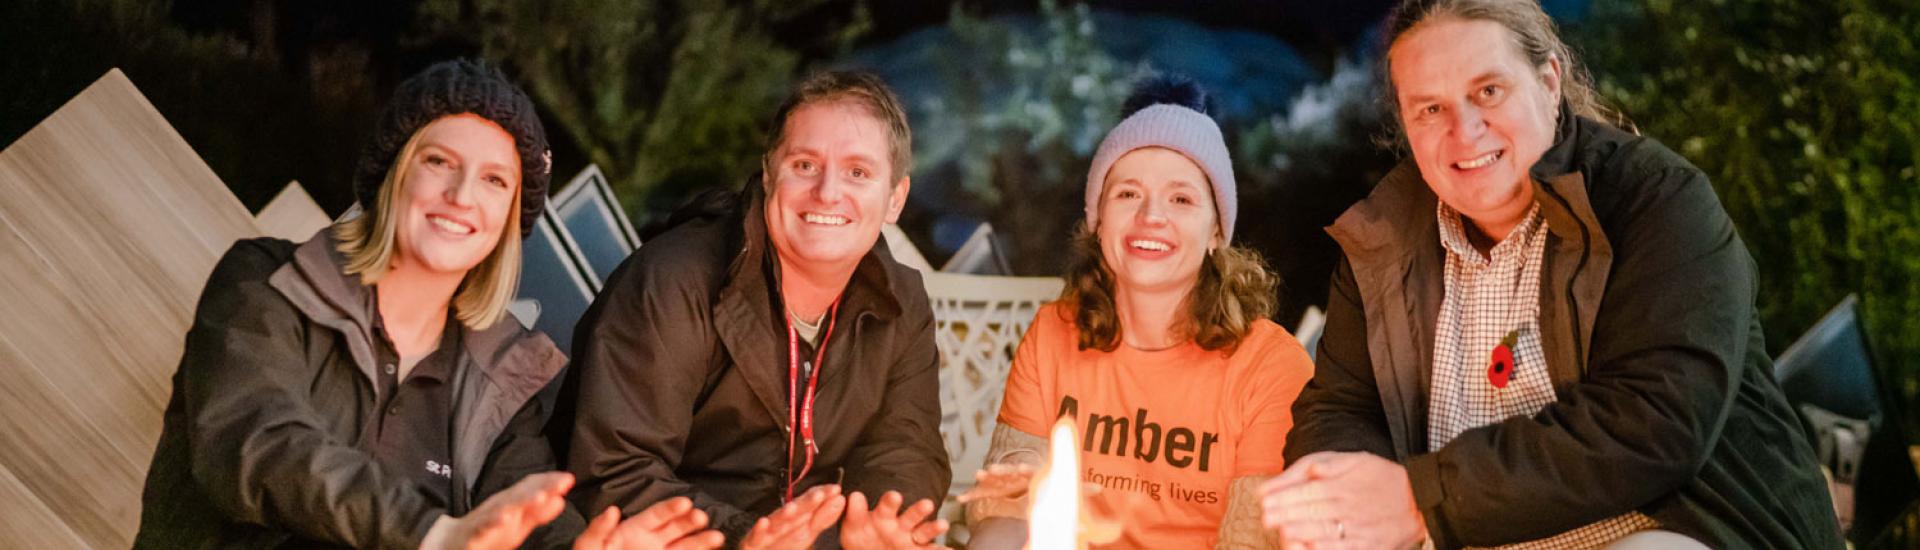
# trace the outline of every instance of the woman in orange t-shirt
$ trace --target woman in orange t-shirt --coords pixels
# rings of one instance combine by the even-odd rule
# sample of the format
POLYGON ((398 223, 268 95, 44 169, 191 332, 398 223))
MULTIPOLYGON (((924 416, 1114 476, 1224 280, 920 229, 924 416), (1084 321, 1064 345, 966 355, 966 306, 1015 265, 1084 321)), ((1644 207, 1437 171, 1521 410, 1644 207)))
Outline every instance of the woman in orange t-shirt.
POLYGON ((1178 79, 1156 79, 1136 88, 1124 120, 1107 134, 1091 165, 1086 194, 1086 221, 1077 237, 1076 262, 1061 300, 1043 307, 1017 350, 980 486, 963 496, 973 528, 970 548, 1017 548, 1026 540, 1026 492, 1032 469, 1046 460, 1046 435, 1057 418, 1070 417, 1077 430, 1081 481, 1101 488, 1087 500, 1092 508, 1112 511, 1123 528, 1118 539, 1101 548, 1271 547, 1260 526, 1257 483, 1283 470, 1282 450, 1292 420, 1290 407, 1313 371, 1310 357, 1292 336, 1270 320, 1276 283, 1255 252, 1230 245, 1237 205, 1231 162, 1218 126, 1205 113, 1205 95, 1196 85, 1178 79))

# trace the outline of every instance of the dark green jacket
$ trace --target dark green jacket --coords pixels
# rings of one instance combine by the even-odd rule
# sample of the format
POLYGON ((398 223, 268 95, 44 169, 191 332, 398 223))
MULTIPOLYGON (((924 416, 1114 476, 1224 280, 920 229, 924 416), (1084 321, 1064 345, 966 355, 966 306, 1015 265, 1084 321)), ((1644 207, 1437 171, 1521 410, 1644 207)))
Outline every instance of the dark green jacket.
MULTIPOLYGON (((443 514, 458 515, 527 474, 556 469, 551 451, 540 431, 551 409, 565 358, 547 337, 527 330, 509 315, 482 332, 462 327, 452 424, 454 484, 452 511, 431 506, 407 476, 385 470, 356 445, 367 417, 374 414, 373 290, 341 272, 342 259, 325 231, 303 245, 267 238, 240 240, 218 262, 201 296, 164 417, 163 431, 147 478, 136 548, 189 548, 311 546, 416 548, 433 522, 443 514)), ((563 541, 579 530, 577 515, 568 512, 550 534, 563 541)))
POLYGON ((1554 145, 1532 169, 1537 198, 1550 230, 1540 294, 1542 343, 1558 400, 1537 413, 1466 431, 1437 451, 1427 452, 1429 382, 1436 319, 1444 293, 1444 255, 1434 217, 1436 199, 1411 161, 1402 163, 1328 229, 1345 253, 1331 284, 1328 315, 1313 377, 1294 406, 1295 423, 1286 448, 1289 461, 1317 451, 1366 451, 1404 463, 1432 538, 1443 548, 1493 545, 1535 540, 1635 509, 1714 548, 1837 548, 1843 545, 1822 476, 1795 414, 1772 376, 1755 307, 1755 265, 1703 173, 1662 144, 1563 112, 1554 145))

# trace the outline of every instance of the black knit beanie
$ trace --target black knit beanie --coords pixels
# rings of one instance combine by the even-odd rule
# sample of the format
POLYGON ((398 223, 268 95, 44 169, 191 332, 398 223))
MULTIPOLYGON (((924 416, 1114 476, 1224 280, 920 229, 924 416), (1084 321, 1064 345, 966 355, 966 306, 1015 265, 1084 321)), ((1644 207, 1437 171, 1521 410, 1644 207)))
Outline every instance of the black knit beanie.
POLYGON ((480 61, 457 59, 434 64, 403 82, 389 100, 370 139, 362 151, 354 177, 355 197, 369 212, 376 206, 379 189, 392 163, 410 138, 423 127, 443 116, 473 114, 496 123, 514 138, 522 169, 520 230, 523 238, 529 235, 544 207, 551 168, 551 154, 543 127, 528 96, 496 69, 480 61))

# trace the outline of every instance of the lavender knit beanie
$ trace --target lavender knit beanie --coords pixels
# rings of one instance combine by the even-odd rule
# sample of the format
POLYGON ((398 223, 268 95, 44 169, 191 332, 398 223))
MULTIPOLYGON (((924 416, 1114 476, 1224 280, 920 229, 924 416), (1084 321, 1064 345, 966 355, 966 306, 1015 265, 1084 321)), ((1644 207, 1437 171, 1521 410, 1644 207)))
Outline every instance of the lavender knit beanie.
POLYGON ((1211 184, 1224 243, 1231 243, 1237 215, 1237 188, 1228 151, 1220 127, 1205 113, 1207 97, 1197 84, 1180 77, 1156 77, 1137 85, 1126 102, 1125 118, 1108 133, 1095 154, 1087 178, 1085 209, 1088 228, 1097 228, 1099 203, 1104 189, 1104 182, 1113 164, 1128 152, 1145 147, 1161 147, 1181 153, 1201 168, 1211 184))

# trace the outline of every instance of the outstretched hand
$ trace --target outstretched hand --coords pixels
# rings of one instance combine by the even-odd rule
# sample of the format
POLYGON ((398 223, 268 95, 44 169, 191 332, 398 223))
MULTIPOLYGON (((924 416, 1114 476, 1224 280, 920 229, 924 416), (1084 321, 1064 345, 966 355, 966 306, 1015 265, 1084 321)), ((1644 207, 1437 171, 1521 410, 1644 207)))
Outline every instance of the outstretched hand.
POLYGON ((899 492, 889 491, 882 495, 874 507, 869 510, 865 495, 856 491, 848 496, 846 515, 841 527, 841 545, 848 550, 928 550, 940 548, 932 543, 948 530, 950 524, 944 519, 926 520, 938 508, 931 500, 922 499, 901 511, 904 497, 899 492))
POLYGON ((484 550, 517 548, 534 529, 551 521, 565 510, 564 494, 574 485, 573 475, 562 472, 549 472, 527 476, 509 488, 488 498, 466 515, 459 518, 443 516, 432 525, 421 548, 434 549, 475 549, 484 550))
POLYGON ((956 498, 962 504, 980 500, 993 499, 1018 499, 1026 496, 1038 467, 1028 464, 1016 464, 995 463, 975 472, 976 484, 956 498))
POLYGON ((837 522, 847 502, 838 485, 822 485, 809 490, 801 496, 786 504, 773 513, 759 519, 741 543, 740 550, 798 550, 811 548, 820 533, 837 522))
POLYGON ((629 519, 621 522, 619 509, 611 507, 594 520, 576 540, 573 546, 574 550, 711 550, 720 547, 724 542, 723 534, 713 530, 703 530, 709 519, 705 512, 693 508, 691 500, 685 497, 678 497, 657 503, 629 519))

